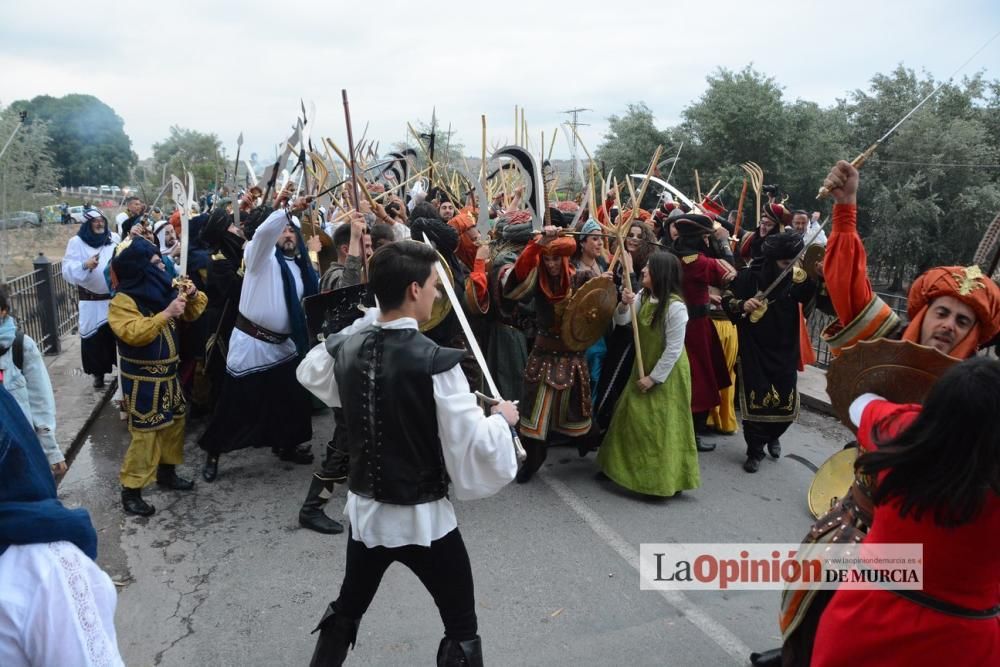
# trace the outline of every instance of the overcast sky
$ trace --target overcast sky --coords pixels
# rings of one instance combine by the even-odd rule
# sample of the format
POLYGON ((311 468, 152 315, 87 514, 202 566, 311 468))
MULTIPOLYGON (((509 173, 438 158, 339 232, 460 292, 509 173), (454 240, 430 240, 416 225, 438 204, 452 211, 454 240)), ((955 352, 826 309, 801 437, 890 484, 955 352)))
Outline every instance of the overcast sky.
MULTIPOLYGON (((232 156, 238 133, 245 133, 244 155, 255 150, 266 160, 293 125, 302 98, 318 107, 314 133, 346 146, 341 89, 348 89, 356 139, 369 122, 368 137, 379 139, 383 149, 405 137, 406 121, 429 120, 433 106, 441 123, 453 125, 469 156, 479 152, 481 114, 486 113, 490 145, 513 138, 514 104, 524 107, 533 143, 544 130, 547 142, 569 108, 583 107, 581 136, 591 151, 601 142, 610 114, 622 114, 629 102, 646 101, 661 127, 677 123, 683 108, 703 94, 706 76, 719 67, 739 69, 748 64, 776 78, 789 101, 800 98, 827 105, 901 63, 943 79, 1000 29, 1000 0, 846 0, 761 2, 709 0, 638 2, 511 0, 476 2, 324 1, 216 3, 205 1, 149 2, 6 0, 0 20, 0 105, 42 94, 88 93, 98 97, 120 114, 138 155, 144 159, 172 124, 218 135, 232 156)), ((1000 37, 961 73, 984 70, 989 78, 1000 78, 1000 37)), ((568 157, 567 141, 559 139, 554 157, 568 157)))

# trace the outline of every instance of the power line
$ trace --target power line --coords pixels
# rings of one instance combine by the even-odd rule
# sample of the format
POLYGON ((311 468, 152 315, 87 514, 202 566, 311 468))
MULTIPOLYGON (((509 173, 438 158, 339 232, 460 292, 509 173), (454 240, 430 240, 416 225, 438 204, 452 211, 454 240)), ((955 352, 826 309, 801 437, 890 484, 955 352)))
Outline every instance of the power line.
POLYGON ((920 166, 937 167, 975 168, 994 169, 1000 169, 1000 164, 959 163, 948 163, 922 162, 887 160, 878 158, 874 161, 889 164, 894 164, 920 166))

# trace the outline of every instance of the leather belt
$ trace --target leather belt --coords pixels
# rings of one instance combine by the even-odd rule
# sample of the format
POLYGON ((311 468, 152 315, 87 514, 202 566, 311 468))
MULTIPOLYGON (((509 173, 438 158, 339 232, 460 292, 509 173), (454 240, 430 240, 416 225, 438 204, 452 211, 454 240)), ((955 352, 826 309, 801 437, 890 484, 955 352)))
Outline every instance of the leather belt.
POLYGON ((577 351, 569 350, 560 338, 550 337, 542 333, 538 333, 535 338, 533 349, 539 352, 544 352, 561 354, 582 356, 585 351, 577 351))
POLYGON ((82 287, 78 287, 78 297, 80 301, 104 301, 112 299, 110 293, 100 294, 92 292, 82 287))
POLYGON ((695 319, 705 317, 709 314, 709 306, 706 304, 698 304, 696 305, 687 305, 687 308, 689 319, 695 319))
POLYGON ((290 334, 282 334, 271 331, 254 323, 248 319, 240 312, 236 319, 235 328, 258 340, 273 344, 281 344, 290 338, 290 334))

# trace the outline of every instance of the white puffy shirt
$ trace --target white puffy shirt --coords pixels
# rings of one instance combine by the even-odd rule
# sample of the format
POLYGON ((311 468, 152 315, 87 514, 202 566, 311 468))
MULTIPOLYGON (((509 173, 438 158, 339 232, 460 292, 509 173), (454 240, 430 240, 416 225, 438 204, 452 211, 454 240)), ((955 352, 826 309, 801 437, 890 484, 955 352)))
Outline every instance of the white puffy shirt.
MULTIPOLYGON (((460 367, 456 366, 432 377, 438 429, 445 466, 451 482, 453 495, 461 501, 490 497, 513 480, 517 470, 517 462, 509 426, 501 415, 484 416, 460 367)), ((352 537, 370 547, 428 546, 457 527, 454 507, 447 498, 411 506, 387 504, 348 492, 345 514, 350 520, 352 537)), ((312 349, 298 367, 297 376, 301 384, 329 406, 340 407, 340 392, 334 373, 334 359, 326 350, 324 342, 312 349)), ((409 317, 386 322, 378 322, 379 309, 371 308, 366 315, 342 332, 351 334, 373 324, 388 329, 417 329, 417 321, 409 317)))

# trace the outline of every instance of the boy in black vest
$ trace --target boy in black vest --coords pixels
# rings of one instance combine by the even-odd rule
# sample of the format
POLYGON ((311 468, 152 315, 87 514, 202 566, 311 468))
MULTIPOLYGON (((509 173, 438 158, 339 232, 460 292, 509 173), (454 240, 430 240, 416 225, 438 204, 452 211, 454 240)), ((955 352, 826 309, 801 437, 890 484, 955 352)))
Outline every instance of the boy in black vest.
POLYGON ((446 630, 437 654, 437 665, 482 665, 481 643, 477 631, 471 566, 448 495, 449 481, 461 500, 489 497, 515 478, 517 464, 510 428, 520 419, 516 407, 508 401, 495 406, 491 417, 484 416, 459 365, 466 352, 438 346, 419 332, 418 324, 430 318, 437 289, 436 254, 429 246, 413 241, 399 241, 378 250, 371 260, 369 285, 382 308, 314 348, 298 368, 298 381, 330 406, 344 408, 350 456, 349 490, 345 512, 352 526, 347 548, 346 570, 339 597, 327 609, 317 629, 321 631, 311 663, 314 667, 341 665, 355 641, 359 622, 372 600, 385 570, 397 560, 414 571, 434 598, 446 630))

